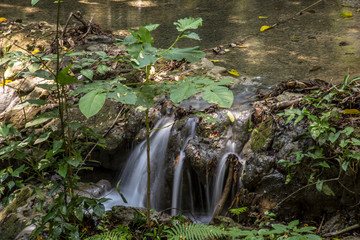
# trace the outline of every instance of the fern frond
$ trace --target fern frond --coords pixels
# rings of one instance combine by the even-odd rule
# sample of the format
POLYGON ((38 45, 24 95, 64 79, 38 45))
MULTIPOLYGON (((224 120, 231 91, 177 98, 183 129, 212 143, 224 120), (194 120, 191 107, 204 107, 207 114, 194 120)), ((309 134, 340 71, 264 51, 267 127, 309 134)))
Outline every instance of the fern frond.
POLYGON ((166 237, 170 240, 186 239, 193 240, 200 240, 215 237, 213 238, 218 238, 226 235, 228 233, 216 226, 200 224, 196 224, 190 223, 191 224, 183 223, 185 224, 180 224, 174 225, 171 229, 164 231, 167 233, 166 237))
POLYGON ((132 235, 131 234, 127 232, 119 231, 119 229, 114 229, 114 230, 100 234, 95 235, 85 239, 86 240, 128 240, 132 239, 132 235))

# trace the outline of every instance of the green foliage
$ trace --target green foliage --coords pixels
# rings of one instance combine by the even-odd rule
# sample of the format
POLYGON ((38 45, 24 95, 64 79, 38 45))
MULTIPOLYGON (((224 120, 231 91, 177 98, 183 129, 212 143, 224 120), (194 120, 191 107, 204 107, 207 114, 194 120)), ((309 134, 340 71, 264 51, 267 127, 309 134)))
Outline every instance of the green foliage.
POLYGON ((95 235, 91 237, 86 238, 85 240, 129 240, 133 238, 133 237, 128 227, 124 227, 120 225, 115 229, 111 231, 110 231, 95 235))
MULTIPOLYGON (((343 128, 339 128, 339 118, 341 117, 339 109, 335 108, 336 102, 339 101, 338 96, 352 94, 346 89, 355 88, 354 83, 360 79, 360 76, 350 80, 349 74, 344 79, 343 84, 339 87, 334 86, 334 90, 330 92, 315 91, 314 93, 302 99, 306 106, 301 109, 291 109, 277 115, 287 117, 285 124, 293 122, 294 126, 304 119, 308 124, 308 131, 305 136, 316 143, 303 152, 299 151, 291 153, 296 156, 296 160, 282 159, 277 163, 285 165, 289 172, 286 179, 286 183, 290 182, 295 173, 295 166, 302 164, 305 159, 311 161, 309 165, 312 170, 308 178, 309 184, 315 185, 317 190, 329 196, 334 196, 335 194, 325 180, 321 178, 321 174, 322 170, 329 169, 337 162, 337 166, 339 174, 350 171, 357 172, 360 155, 358 152, 358 148, 360 141, 354 134, 354 128, 350 126, 343 128)), ((344 109, 343 114, 347 113, 344 109)))
POLYGON ((183 224, 178 224, 174 225, 171 229, 164 231, 167 233, 166 238, 172 240, 183 239, 196 240, 194 239, 201 240, 199 239, 218 238, 226 235, 226 231, 223 230, 216 226, 200 224, 185 223, 183 224))

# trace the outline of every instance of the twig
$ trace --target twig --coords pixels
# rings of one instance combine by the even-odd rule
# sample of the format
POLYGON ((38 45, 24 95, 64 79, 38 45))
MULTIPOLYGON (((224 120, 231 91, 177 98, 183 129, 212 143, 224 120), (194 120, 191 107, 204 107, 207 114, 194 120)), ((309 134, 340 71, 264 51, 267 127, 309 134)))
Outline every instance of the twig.
MULTIPOLYGON (((298 189, 286 197, 278 203, 276 203, 278 204, 274 207, 277 208, 284 202, 302 190, 306 188, 317 184, 317 182, 309 184, 308 184, 298 189)), ((322 181, 325 182, 338 181, 339 179, 339 177, 335 178, 329 179, 322 181)))
POLYGON ((325 215, 323 215, 322 220, 319 227, 316 232, 319 233, 320 233, 322 227, 325 217, 325 215))
POLYGON ((324 234, 323 237, 329 237, 339 235, 353 230, 360 227, 360 226, 359 222, 358 224, 353 225, 342 230, 328 233, 324 234))
POLYGON ((273 27, 274 27, 282 23, 284 23, 292 19, 296 16, 299 15, 306 10, 318 4, 324 0, 318 0, 318 1, 305 8, 300 11, 296 13, 290 17, 277 23, 272 26, 273 27))

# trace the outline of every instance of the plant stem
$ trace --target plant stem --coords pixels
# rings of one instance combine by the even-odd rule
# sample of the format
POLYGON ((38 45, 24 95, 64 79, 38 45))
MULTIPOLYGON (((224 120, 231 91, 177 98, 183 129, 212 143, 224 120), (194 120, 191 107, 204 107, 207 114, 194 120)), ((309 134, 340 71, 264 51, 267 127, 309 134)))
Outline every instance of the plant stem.
POLYGON ((150 154, 150 137, 149 118, 149 109, 146 109, 146 130, 147 148, 147 210, 146 219, 148 228, 150 228, 150 206, 151 188, 150 190, 151 185, 150 181, 151 179, 150 154))
MULTIPOLYGON (((147 209, 146 218, 147 226, 150 230, 150 220, 151 194, 151 170, 150 147, 150 136, 149 117, 149 109, 147 108, 145 113, 146 115, 146 131, 147 151, 147 209)), ((150 67, 149 65, 145 67, 146 71, 146 84, 149 80, 150 67)))
POLYGON ((164 54, 170 50, 172 47, 173 49, 173 46, 180 40, 180 36, 184 33, 182 31, 177 38, 171 46, 160 54, 158 55, 160 56, 164 54))

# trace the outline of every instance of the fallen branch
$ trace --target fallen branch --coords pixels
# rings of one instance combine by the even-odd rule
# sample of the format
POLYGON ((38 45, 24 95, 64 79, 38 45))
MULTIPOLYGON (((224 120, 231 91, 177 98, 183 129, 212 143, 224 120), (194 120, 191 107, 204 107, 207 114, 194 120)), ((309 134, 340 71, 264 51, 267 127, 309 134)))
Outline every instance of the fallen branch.
POLYGON ((233 180, 233 176, 234 170, 235 161, 238 160, 237 156, 234 154, 230 154, 227 159, 229 162, 228 169, 229 169, 227 178, 225 186, 221 197, 215 208, 212 218, 210 222, 211 223, 213 223, 215 218, 216 217, 220 215, 224 207, 226 201, 230 192, 233 180))
POLYGON ((353 225, 342 230, 334 232, 327 233, 322 236, 324 237, 330 237, 338 235, 351 231, 355 229, 360 228, 360 224, 359 223, 354 225, 353 225))

